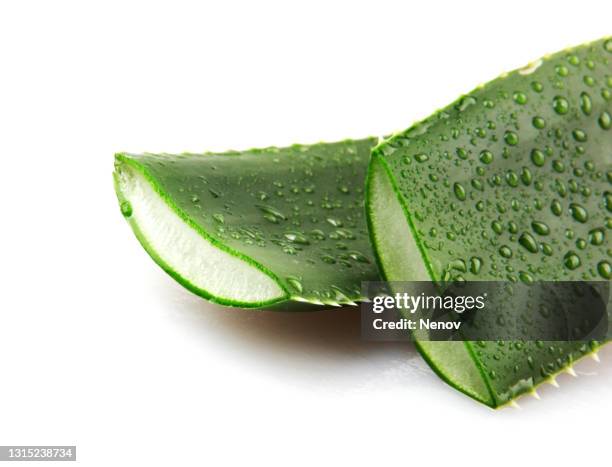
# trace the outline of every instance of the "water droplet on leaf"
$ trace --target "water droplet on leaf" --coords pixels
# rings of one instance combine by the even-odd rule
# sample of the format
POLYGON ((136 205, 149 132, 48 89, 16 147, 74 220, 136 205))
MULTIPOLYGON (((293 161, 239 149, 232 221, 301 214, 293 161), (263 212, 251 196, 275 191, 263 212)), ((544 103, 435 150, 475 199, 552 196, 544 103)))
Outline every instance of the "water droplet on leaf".
POLYGON ((508 145, 513 146, 517 145, 519 141, 519 139, 518 134, 512 131, 506 131, 504 136, 504 140, 508 145))
POLYGON ((127 218, 131 216, 133 212, 132 207, 129 201, 123 201, 120 205, 120 209, 123 216, 127 218))
POLYGON ((556 113, 562 115, 567 114, 569 110, 569 102, 564 97, 560 96, 556 96, 553 100, 553 108, 556 113))
POLYGON ((576 269, 581 265, 581 261, 579 257, 575 252, 571 251, 569 251, 564 257, 564 263, 565 267, 571 270, 575 270, 576 269))
POLYGON ((575 220, 581 223, 585 223, 588 219, 588 213, 584 207, 579 204, 575 203, 571 203, 569 207, 570 213, 575 220))
POLYGON ((526 232, 523 232, 519 238, 519 244, 532 253, 537 253, 538 251, 538 246, 536 241, 534 237, 530 234, 526 232))

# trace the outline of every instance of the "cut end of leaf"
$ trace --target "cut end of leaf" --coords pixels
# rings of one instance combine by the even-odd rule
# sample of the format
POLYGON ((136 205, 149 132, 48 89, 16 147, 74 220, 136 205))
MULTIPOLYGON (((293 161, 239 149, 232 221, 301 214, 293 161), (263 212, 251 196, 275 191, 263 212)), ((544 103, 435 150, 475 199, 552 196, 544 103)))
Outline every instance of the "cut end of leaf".
POLYGON ((403 280, 426 281, 430 280, 430 276, 425 266, 425 262, 410 225, 408 210, 401 203, 392 184, 392 179, 387 172, 384 161, 378 157, 374 156, 371 161, 368 174, 367 201, 367 210, 370 233, 375 248, 381 272, 387 280, 403 280))
POLYGON ((122 163, 119 155, 115 174, 116 188, 120 200, 122 213, 128 220, 140 242, 153 259, 167 272, 186 287, 198 294, 218 303, 254 307, 271 304, 287 298, 287 294, 274 279, 257 267, 217 247, 184 219, 160 194, 142 172, 127 163, 122 163))
MULTIPOLYGON (((371 160, 368 177, 367 210, 371 236, 377 253, 381 271, 387 281, 428 281, 432 279, 425 266, 428 261, 417 242, 417 238, 413 233, 413 228, 410 224, 409 208, 401 204, 400 198, 392 184, 392 177, 388 174, 384 161, 375 155, 371 160)), ((443 342, 421 341, 416 344, 419 351, 442 379, 467 395, 489 406, 494 406, 495 403, 478 368, 471 357, 466 342, 443 342), (431 365, 435 361, 438 365, 431 365)))

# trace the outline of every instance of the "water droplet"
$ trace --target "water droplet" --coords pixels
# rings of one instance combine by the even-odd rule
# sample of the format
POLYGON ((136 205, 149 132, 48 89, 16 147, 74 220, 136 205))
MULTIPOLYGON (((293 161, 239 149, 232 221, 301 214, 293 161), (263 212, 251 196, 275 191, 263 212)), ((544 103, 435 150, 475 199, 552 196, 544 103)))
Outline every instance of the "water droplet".
POLYGON ((291 245, 284 245, 282 249, 283 252, 290 255, 294 255, 297 254, 298 250, 297 248, 291 245))
POLYGON ((528 284, 532 284, 534 283, 534 279, 532 275, 525 271, 519 271, 519 278, 523 283, 528 284))
POLYGON ((224 218, 223 214, 219 213, 216 213, 212 215, 212 216, 215 221, 220 224, 224 224, 224 218))
POLYGON ((519 179, 517 175, 514 171, 510 170, 506 173, 505 179, 509 186, 514 187, 518 186, 518 183, 519 179))
POLYGON ((494 102, 490 99, 484 99, 483 101, 483 105, 487 108, 493 108, 495 106, 494 102))
POLYGON ((466 262, 461 259, 455 259, 449 263, 448 268, 451 269, 462 272, 466 272, 467 271, 466 262))
POLYGON ((504 245, 499 248, 499 253, 502 257, 507 258, 511 258, 512 256, 512 251, 508 246, 504 245))
POLYGON ((537 253, 538 249, 538 246, 536 241, 534 237, 530 234, 526 232, 523 232, 519 238, 519 244, 532 253, 537 253))
POLYGON ((307 245, 310 243, 306 236, 299 232, 291 231, 284 233, 284 235, 285 239, 293 243, 307 245))
POLYGON ((321 257, 322 261, 328 264, 335 264, 336 262, 335 258, 333 256, 326 254, 321 257))
POLYGON ((552 246, 550 244, 543 242, 540 245, 543 254, 547 256, 552 256, 553 252, 552 246))
POLYGON ((334 233, 330 234, 330 238, 339 239, 355 239, 355 236, 350 230, 342 228, 339 228, 334 231, 334 233))
POLYGON ((542 117, 536 116, 532 118, 532 125, 537 129, 542 129, 544 128, 546 124, 544 119, 542 117))
POLYGON ((558 160, 554 160, 552 164, 552 166, 555 171, 559 173, 563 173, 565 170, 565 165, 562 161, 558 160))
POLYGON ((560 96, 556 96, 553 100, 553 108, 556 113, 561 115, 566 114, 568 113, 569 109, 569 102, 564 97, 560 96))
POLYGON ((457 183, 455 183, 453 187, 453 189, 454 193, 458 200, 463 201, 466 199, 466 192, 464 188, 461 184, 457 183))
POLYGON ((317 229, 310 231, 310 236, 315 240, 316 240, 320 241, 325 239, 326 238, 325 233, 321 230, 317 229))
POLYGON ((547 224, 543 222, 537 221, 532 221, 531 226, 534 232, 535 232, 539 235, 545 236, 549 234, 550 230, 547 224))
POLYGON ((562 212, 562 208, 561 203, 557 200, 553 200, 551 203, 551 210, 553 214, 557 216, 561 216, 562 212))
POLYGON ((342 221, 338 219, 332 218, 331 217, 326 219, 326 221, 331 225, 335 227, 342 227, 343 225, 342 221))
POLYGON ((288 276, 290 277, 287 277, 287 282, 300 294, 303 290, 303 286, 299 279, 296 278, 292 276, 288 276))
POLYGON ((571 270, 575 270, 576 269, 581 265, 581 261, 579 257, 575 252, 571 251, 570 251, 565 254, 564 259, 564 263, 565 267, 571 270))
POLYGON ((582 92, 580 96, 580 105, 581 109, 585 115, 590 115, 592 111, 592 102, 589 94, 585 92, 582 92))
POLYGON ((609 39, 604 42, 604 50, 605 50, 610 53, 612 53, 612 39, 609 39))
POLYGON ((602 112, 598 119, 599 126, 603 129, 606 130, 610 129, 612 126, 612 118, 610 114, 606 111, 605 111, 603 112, 602 112))
POLYGON ((123 201, 120 205, 120 209, 123 216, 127 218, 131 217, 133 210, 131 205, 129 201, 123 201))
POLYGON ((612 278, 612 268, 611 264, 607 261, 603 260, 598 263, 597 268, 598 272, 602 278, 607 279, 607 280, 612 278))
POLYGON ((526 103, 527 101, 527 96, 523 93, 518 91, 513 94, 513 98, 514 102, 520 105, 522 105, 526 103))
POLYGON ((473 257, 471 258, 470 259, 470 271, 474 274, 479 274, 480 271, 482 266, 482 259, 478 257, 473 257))
POLYGON ((425 162, 429 159, 429 157, 428 155, 423 153, 419 153, 414 156, 415 160, 420 163, 425 162))
POLYGON ((573 138, 578 142, 584 142, 587 140, 587 136, 585 132, 584 131, 579 129, 575 129, 572 133, 573 138))
POLYGON ((558 76, 564 77, 568 76, 569 72, 569 69, 564 65, 558 65, 554 68, 558 76))
POLYGON ((363 263, 370 263, 370 261, 366 256, 361 253, 357 251, 353 251, 348 253, 350 258, 358 262, 363 263))
POLYGON ((539 82, 537 81, 533 81, 530 85, 531 87, 534 91, 539 93, 540 92, 543 90, 543 85, 539 82))
POLYGON ((491 163, 493 159, 493 155, 490 151, 485 149, 480 152, 480 154, 479 158, 482 163, 487 164, 491 163))
POLYGON ((257 208, 261 210, 264 214, 264 218, 270 222, 276 224, 281 220, 286 220, 286 216, 281 212, 277 209, 271 206, 267 205, 256 205, 257 208))
POLYGON ((531 152, 531 159, 534 165, 541 167, 545 164, 545 156, 543 152, 538 149, 533 149, 531 152))
POLYGON ((582 206, 580 204, 574 203, 569 204, 569 209, 570 213, 575 220, 581 223, 585 223, 588 219, 588 213, 586 209, 582 206))
POLYGON ((474 132, 477 136, 481 138, 485 138, 487 134, 485 130, 482 128, 479 127, 475 129, 474 132))
POLYGON ((511 146, 514 146, 518 144, 519 140, 518 134, 512 131, 506 131, 504 137, 505 143, 511 146))
POLYGON ((596 228, 591 230, 590 230, 588 234, 589 243, 596 246, 601 245, 602 245, 605 239, 605 233, 603 229, 601 228, 596 228))
POLYGON ((455 106, 455 107, 459 112, 463 112, 464 111, 469 107, 475 104, 476 104, 477 100, 474 97, 470 96, 465 96, 460 99, 460 100, 455 106))
POLYGON ((503 232, 503 228, 502 224, 498 221, 493 221, 491 225, 491 227, 494 232, 499 235, 503 232))
POLYGON ((463 148, 459 147, 456 149, 456 153, 459 158, 464 160, 467 159, 468 155, 467 151, 463 148))
POLYGON ((531 172, 527 167, 523 167, 521 173, 521 179, 523 183, 527 186, 531 184, 533 177, 531 172))

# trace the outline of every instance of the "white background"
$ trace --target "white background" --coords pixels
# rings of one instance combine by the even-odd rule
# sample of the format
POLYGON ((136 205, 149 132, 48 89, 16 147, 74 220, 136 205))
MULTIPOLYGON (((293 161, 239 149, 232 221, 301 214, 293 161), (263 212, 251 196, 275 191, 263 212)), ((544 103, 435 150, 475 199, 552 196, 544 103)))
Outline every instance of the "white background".
POLYGON ((223 150, 384 134, 407 126, 487 80, 547 53, 612 33, 612 2, 406 2, 246 2, 58 1, 1 1, 0 6, 0 196, 2 201, 0 327, 0 444, 77 444, 79 461, 85 465, 460 465, 573 465, 609 461, 609 424, 612 413, 612 347, 600 352, 602 363, 585 362, 576 381, 567 375, 558 379, 562 389, 542 388, 542 400, 521 399, 521 409, 489 410, 446 386, 430 371, 410 345, 365 343, 359 339, 358 314, 353 310, 294 315, 224 309, 206 303, 179 287, 147 258, 119 213, 111 182, 113 152, 223 150))

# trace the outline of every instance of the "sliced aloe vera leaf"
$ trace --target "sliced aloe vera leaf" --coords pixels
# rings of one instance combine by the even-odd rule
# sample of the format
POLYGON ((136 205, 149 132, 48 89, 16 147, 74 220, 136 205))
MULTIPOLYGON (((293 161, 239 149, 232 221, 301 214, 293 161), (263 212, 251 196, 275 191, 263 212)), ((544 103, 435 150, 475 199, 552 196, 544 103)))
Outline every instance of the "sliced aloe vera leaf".
MULTIPOLYGON (((387 280, 501 280, 529 282, 539 280, 611 280, 611 251, 609 238, 612 222, 612 39, 608 38, 553 55, 487 83, 423 121, 374 148, 367 183, 367 214, 380 271, 387 280)), ((499 407, 570 367, 576 360, 604 343, 538 342, 419 342, 418 346, 423 356, 442 378, 457 389, 490 406, 499 407)))
POLYGON ((358 140, 212 154, 116 154, 114 175, 116 190, 123 213, 143 246, 154 260, 175 279, 195 293, 217 303, 245 307, 263 307, 290 301, 322 305, 352 304, 361 299, 360 282, 378 278, 365 222, 364 205, 364 182, 371 149, 377 139, 358 140))

